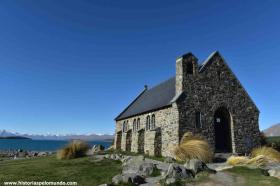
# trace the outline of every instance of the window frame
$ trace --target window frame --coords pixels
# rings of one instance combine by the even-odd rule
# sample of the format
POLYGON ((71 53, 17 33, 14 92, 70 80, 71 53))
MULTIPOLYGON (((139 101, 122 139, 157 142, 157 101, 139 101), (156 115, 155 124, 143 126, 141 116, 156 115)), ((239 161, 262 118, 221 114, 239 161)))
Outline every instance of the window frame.
POLYGON ((140 118, 137 118, 137 122, 136 126, 138 127, 136 127, 138 131, 140 128, 140 118))
POLYGON ((201 129, 203 125, 202 122, 202 113, 200 111, 196 111, 195 114, 195 128, 200 129, 201 129))
POLYGON ((146 130, 150 130, 150 126, 151 120, 150 122, 150 118, 149 114, 146 118, 146 130))
POLYGON ((157 128, 156 127, 155 114, 152 114, 151 121, 151 128, 153 129, 157 128))

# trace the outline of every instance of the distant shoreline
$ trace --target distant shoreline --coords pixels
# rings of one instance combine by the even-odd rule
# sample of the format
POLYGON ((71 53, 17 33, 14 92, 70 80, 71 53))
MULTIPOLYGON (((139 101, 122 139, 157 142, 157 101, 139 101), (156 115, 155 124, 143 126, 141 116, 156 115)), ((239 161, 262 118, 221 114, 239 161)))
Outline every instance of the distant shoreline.
POLYGON ((5 137, 0 137, 0 139, 26 139, 31 140, 33 139, 25 137, 19 136, 9 136, 5 137))

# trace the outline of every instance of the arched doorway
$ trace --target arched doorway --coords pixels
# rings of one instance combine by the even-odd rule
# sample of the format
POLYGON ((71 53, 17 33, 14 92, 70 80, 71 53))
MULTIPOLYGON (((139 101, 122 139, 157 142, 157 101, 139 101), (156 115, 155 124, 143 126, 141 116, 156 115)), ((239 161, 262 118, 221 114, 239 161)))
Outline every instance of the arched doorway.
POLYGON ((221 107, 217 109, 214 115, 214 119, 215 137, 215 151, 218 152, 232 152, 231 130, 231 119, 229 111, 224 107, 221 107))

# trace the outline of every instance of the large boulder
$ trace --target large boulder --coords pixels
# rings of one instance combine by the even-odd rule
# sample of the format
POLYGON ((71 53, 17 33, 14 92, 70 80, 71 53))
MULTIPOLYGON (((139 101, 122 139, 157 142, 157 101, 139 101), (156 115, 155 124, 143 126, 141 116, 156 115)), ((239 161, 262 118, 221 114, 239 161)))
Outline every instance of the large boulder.
POLYGON ((112 183, 116 185, 121 184, 119 183, 123 182, 123 178, 122 175, 119 174, 115 176, 112 178, 112 183))
POLYGON ((165 178, 169 178, 182 179, 190 178, 194 176, 192 172, 192 171, 189 170, 184 167, 184 166, 176 164, 177 163, 171 163, 169 167, 167 173, 165 174, 165 178))
POLYGON ((144 178, 141 176, 137 174, 133 173, 126 173, 128 174, 123 174, 122 177, 122 181, 125 183, 134 184, 132 185, 137 185, 144 184, 145 182, 145 178, 144 178))
POLYGON ((138 155, 140 156, 133 156, 128 160, 126 161, 122 164, 123 168, 123 172, 124 174, 129 173, 138 173, 141 165, 144 163, 144 159, 145 159, 143 155, 138 155))
POLYGON ((198 159, 192 159, 188 161, 184 164, 184 166, 185 168, 192 171, 195 175, 196 174, 201 171, 207 170, 208 169, 205 163, 198 159))
POLYGON ((155 166, 153 163, 149 163, 143 162, 145 163, 140 164, 139 169, 139 173, 144 176, 150 176, 152 174, 156 167, 155 166))

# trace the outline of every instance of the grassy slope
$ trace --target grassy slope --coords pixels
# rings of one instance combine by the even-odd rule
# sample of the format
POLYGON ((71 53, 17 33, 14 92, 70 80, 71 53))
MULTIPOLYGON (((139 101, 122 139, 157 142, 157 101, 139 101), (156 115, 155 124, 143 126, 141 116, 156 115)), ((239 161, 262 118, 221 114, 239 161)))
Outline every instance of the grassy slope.
POLYGON ((261 169, 250 169, 245 167, 237 166, 233 168, 228 170, 227 171, 234 174, 235 175, 241 176, 245 178, 245 185, 248 186, 260 186, 264 185, 275 186, 279 186, 280 184, 280 180, 276 178, 268 176, 266 176, 263 174, 261 169))
POLYGON ((28 160, 24 160, 6 161, 0 162, 0 184, 3 184, 3 181, 46 181, 73 181, 78 182, 78 186, 79 185, 87 186, 88 185, 92 186, 97 185, 104 183, 110 183, 112 177, 121 172, 121 163, 114 161, 106 160, 99 162, 94 162, 93 159, 88 157, 71 160, 58 160, 54 157, 46 157, 44 158, 39 158, 28 160))

